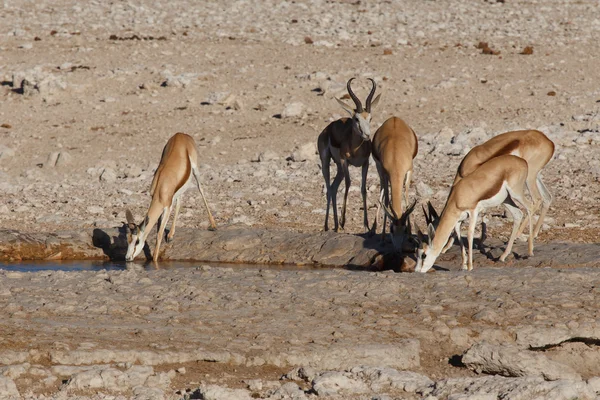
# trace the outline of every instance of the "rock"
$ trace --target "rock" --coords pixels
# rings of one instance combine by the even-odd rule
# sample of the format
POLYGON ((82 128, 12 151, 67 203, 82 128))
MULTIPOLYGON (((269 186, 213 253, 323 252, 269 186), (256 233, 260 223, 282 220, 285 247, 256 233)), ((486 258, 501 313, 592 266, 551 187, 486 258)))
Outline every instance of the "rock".
POLYGON ((313 390, 317 393, 318 396, 330 396, 340 394, 340 395, 351 396, 370 392, 370 390, 365 383, 350 376, 346 373, 342 372, 333 371, 331 372, 326 372, 318 376, 312 383, 313 390))
POLYGON ((372 391, 376 393, 380 393, 390 391, 390 389, 400 389, 409 393, 421 392, 434 383, 431 379, 426 376, 410 371, 400 371, 391 368, 373 367, 366 367, 362 366, 351 369, 351 371, 355 377, 359 378, 368 382, 372 391))
POLYGON ((46 162, 43 164, 44 168, 52 168, 67 165, 71 163, 72 159, 71 155, 66 152, 53 152, 48 155, 46 162))
POLYGON ((37 66, 28 70, 13 73, 12 78, 12 84, 13 88, 20 88, 23 95, 28 96, 42 95, 42 97, 46 98, 53 95, 62 90, 66 89, 67 86, 62 77, 55 75, 45 67, 41 66, 37 66))
POLYGON ((455 135, 453 131, 453 130, 448 127, 443 127, 437 134, 435 138, 436 139, 436 143, 443 144, 450 144, 455 135))
POLYGON ((105 168, 100 175, 99 179, 104 182, 111 183, 115 183, 117 179, 117 175, 115 171, 111 168, 105 168))
POLYGON ((304 104, 300 102, 296 102, 292 103, 286 104, 284 109, 281 114, 282 118, 294 118, 302 116, 303 113, 305 108, 304 104))
POLYGON ((14 381, 8 377, 0 376, 0 398, 9 400, 14 399, 16 400, 21 398, 20 394, 18 390, 14 381))
POLYGON ((547 380, 557 380, 562 379, 581 380, 581 376, 569 366, 551 360, 541 353, 537 353, 529 351, 524 351, 516 347, 508 345, 492 345, 485 342, 481 342, 472 346, 462 357, 462 361, 468 368, 477 372, 484 372, 490 374, 497 374, 510 377, 535 376, 540 376, 547 380))
POLYGON ((192 393, 190 398, 197 398, 205 400, 252 400, 253 398, 250 392, 246 390, 242 389, 232 389, 223 387, 216 385, 203 385, 196 390, 192 393))
POLYGON ((8 365, 10 366, 0 367, 0 375, 5 376, 12 379, 17 379, 23 374, 27 372, 31 366, 29 363, 22 363, 24 364, 8 365))
POLYGON ((425 183, 423 181, 419 181, 416 185, 415 187, 417 195, 422 198, 427 199, 425 198, 430 198, 434 193, 432 189, 425 183))
POLYGON ((206 104, 213 104, 222 103, 230 94, 230 92, 213 92, 209 93, 205 101, 206 104))
POLYGON ((14 156, 15 155, 15 151, 12 149, 0 144, 0 161, 14 156))
POLYGON ((227 108, 239 111, 244 109, 244 105, 242 101, 236 96, 232 94, 231 94, 223 101, 223 105, 227 108))
POLYGON ((0 353, 0 365, 6 365, 21 364, 26 362, 29 358, 29 352, 22 352, 12 351, 4 351, 0 353))
POLYGON ((71 164, 72 160, 72 157, 68 152, 62 151, 59 154, 58 158, 57 158, 55 166, 60 167, 58 166, 63 166, 71 164))
POLYGON ((65 386, 67 390, 82 390, 97 389, 121 392, 133 389, 132 388, 145 385, 147 380, 154 375, 153 368, 148 366, 134 366, 124 371, 110 367, 106 367, 82 372, 76 374, 71 377, 65 386))
POLYGON ((269 400, 304 400, 309 399, 304 392, 297 384, 292 382, 289 382, 284 384, 279 388, 274 391, 273 394, 268 397, 269 400))
POLYGON ((88 213, 97 215, 105 213, 104 212, 104 208, 99 206, 90 206, 86 208, 86 210, 88 213))
POLYGON ((318 159, 316 146, 315 143, 309 142, 295 148, 290 157, 291 160, 295 162, 308 161, 315 161, 318 159))
POLYGON ((279 160, 280 158, 278 154, 272 150, 266 150, 262 152, 257 156, 257 160, 260 162, 270 161, 279 160))
POLYGON ((301 381, 310 382, 317 376, 317 372, 313 368, 309 367, 302 366, 296 368, 289 372, 284 376, 286 379, 293 380, 301 381))
POLYGON ((473 378, 453 378, 441 380, 424 393, 437 399, 470 399, 484 400, 493 399, 539 399, 570 400, 574 399, 587 400, 595 399, 596 395, 585 382, 579 381, 561 380, 549 382, 540 377, 502 378, 488 376, 473 378))

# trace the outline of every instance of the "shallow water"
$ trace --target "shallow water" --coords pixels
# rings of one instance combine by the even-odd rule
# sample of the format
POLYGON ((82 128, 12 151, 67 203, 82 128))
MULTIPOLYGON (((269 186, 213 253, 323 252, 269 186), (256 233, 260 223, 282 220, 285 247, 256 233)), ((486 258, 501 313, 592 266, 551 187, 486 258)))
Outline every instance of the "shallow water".
POLYGON ((24 272, 55 271, 90 271, 113 270, 124 270, 128 268, 143 268, 147 270, 190 268, 196 268, 206 264, 216 268, 246 268, 263 269, 286 270, 310 270, 315 268, 311 266, 247 264, 213 263, 184 261, 180 262, 162 262, 158 263, 150 262, 141 262, 127 263, 123 261, 81 260, 74 260, 66 261, 57 260, 55 261, 28 261, 12 263, 0 262, 0 270, 24 272))

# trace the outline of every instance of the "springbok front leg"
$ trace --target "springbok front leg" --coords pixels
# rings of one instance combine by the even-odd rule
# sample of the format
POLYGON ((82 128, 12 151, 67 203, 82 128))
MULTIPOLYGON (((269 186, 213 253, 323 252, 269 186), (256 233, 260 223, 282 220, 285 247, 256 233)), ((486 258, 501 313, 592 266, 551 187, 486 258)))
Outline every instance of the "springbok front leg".
POLYGON ((163 213, 159 219, 159 224, 156 241, 155 250, 153 254, 153 262, 157 262, 159 257, 160 247, 164 233, 168 220, 170 216, 172 206, 168 206, 163 209, 163 213))
POLYGON ((521 210, 511 201, 506 201, 504 205, 506 209, 513 219, 513 225, 511 234, 509 239, 506 245, 506 249, 500 257, 499 260, 503 262, 506 260, 507 256, 511 253, 512 247, 518 231, 519 225, 523 219, 523 214, 521 210))
POLYGON ((180 210, 180 196, 176 198, 175 203, 175 210, 172 225, 171 223, 171 228, 168 233, 166 237, 166 242, 168 243, 172 242, 175 233, 176 225, 177 218, 180 210))
POLYGON ((473 268, 473 242, 474 234, 476 226, 478 214, 477 208, 469 213, 469 224, 467 236, 468 248, 468 271, 471 271, 473 268))

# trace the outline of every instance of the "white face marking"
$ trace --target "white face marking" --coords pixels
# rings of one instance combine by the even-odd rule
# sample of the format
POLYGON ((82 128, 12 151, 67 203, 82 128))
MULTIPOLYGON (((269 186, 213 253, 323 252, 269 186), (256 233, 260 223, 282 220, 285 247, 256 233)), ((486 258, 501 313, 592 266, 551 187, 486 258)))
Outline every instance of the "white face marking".
POLYGON ((369 140, 370 138, 370 124, 371 116, 369 113, 366 119, 361 115, 359 114, 355 114, 354 119, 356 124, 355 128, 359 131, 355 133, 357 133, 365 140, 369 140))
POLYGON ((139 255, 143 249, 145 244, 142 240, 143 235, 141 231, 137 228, 135 233, 132 233, 131 237, 131 241, 129 243, 126 255, 126 261, 133 261, 137 255, 139 255))
POLYGON ((421 248, 418 249, 417 254, 417 262, 415 268, 415 272, 426 273, 434 264, 437 257, 433 254, 433 250, 432 246, 428 246, 427 244, 423 244, 421 248))

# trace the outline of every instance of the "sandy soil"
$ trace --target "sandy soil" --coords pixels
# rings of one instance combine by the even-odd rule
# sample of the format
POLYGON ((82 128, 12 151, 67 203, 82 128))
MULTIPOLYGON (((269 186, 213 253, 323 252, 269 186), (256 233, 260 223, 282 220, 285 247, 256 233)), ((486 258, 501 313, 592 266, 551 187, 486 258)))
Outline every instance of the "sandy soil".
MULTIPOLYGON (((466 0, 385 2, 381 1, 225 1, 196 3, 189 0, 104 2, 67 0, 41 1, 4 0, 0 9, 0 228, 32 232, 120 226, 129 207, 141 221, 149 205, 149 185, 165 142, 179 130, 194 136, 199 148, 203 184, 218 225, 235 224, 311 232, 322 229, 325 205, 321 169, 315 153, 302 145, 315 144, 318 133, 331 121, 344 115, 333 98, 343 96, 347 79, 357 76, 356 91, 363 99, 368 89, 368 76, 375 79, 383 97, 373 114, 372 131, 393 114, 406 120, 420 139, 410 197, 442 206, 460 159, 471 147, 503 131, 532 128, 544 131, 557 145, 555 156, 542 175, 555 198, 538 242, 595 242, 599 229, 597 181, 600 175, 598 83, 598 3, 586 1, 484 1, 466 0), (486 41, 494 54, 484 54, 478 43, 486 41)), ((421 345, 421 366, 417 370, 432 379, 473 374, 447 364, 447 358, 468 348, 467 341, 449 351, 438 341, 439 348, 421 345)), ((183 364, 193 374, 173 376, 166 393, 203 381, 205 373, 226 386, 242 387, 236 366, 183 364)), ((20 323, 3 323, 2 349, 25 350, 36 347, 39 333, 26 307, 20 323)), ((43 349, 61 342, 73 349, 83 340, 79 333, 62 336, 62 323, 70 333, 83 311, 57 325, 55 314, 46 318, 43 349)), ((184 197, 179 226, 204 229, 209 225, 198 191, 189 190, 184 197)), ((536 309, 493 324, 521 325, 540 320, 551 327, 556 316, 533 317, 548 307, 562 307, 560 298, 550 305, 541 300, 521 307, 536 309)), ((358 170, 353 169, 346 232, 362 232, 358 170)), ((490 237, 506 238, 511 223, 498 210, 489 214, 490 237)), ((264 381, 275 380, 290 367, 239 368, 264 381)), ((379 186, 374 164, 368 173, 369 215, 373 219, 379 186)), ((122 333, 106 330, 101 337, 90 331, 86 339, 105 349, 122 333)), ((395 311, 382 297, 372 300, 374 320, 395 311)), ((434 284, 425 278, 402 278, 386 274, 386 280, 403 279, 411 290, 434 284)), ((231 317, 225 309, 204 317, 215 324, 231 317)), ((174 347, 190 344, 166 334, 150 341, 170 340, 174 347)), ((11 287, 2 304, 24 307, 11 298, 19 287, 11 287)), ((470 330, 470 313, 460 317, 445 315, 470 330)), ((31 298, 40 301, 55 288, 49 285, 31 298)), ((60 381, 33 392, 51 394, 60 381)), ((181 328, 193 332, 197 327, 192 317, 181 328)), ((224 349, 232 338, 217 329, 224 349)), ((397 322, 405 333, 417 321, 397 322)), ((380 278, 361 274, 366 286, 380 278)), ((138 348, 139 339, 116 346, 138 348)), ((48 368, 52 363, 43 356, 35 361, 48 368)), ((326 341, 330 333, 315 334, 315 341, 326 341)), ((329 296, 315 291, 316 300, 326 302, 329 296)), ((350 324, 361 324, 349 311, 350 324)), ((422 216, 416 214, 416 222, 424 229, 422 216)), ((241 296, 254 289, 240 286, 241 296)), ((395 309, 401 315, 414 308, 395 309)), ((587 378, 596 374, 587 370, 581 374, 587 378)), ((475 307, 487 308, 474 297, 475 307)), ((434 311, 444 317, 445 306, 434 311)), ((16 379, 21 391, 28 385, 16 379)), ((171 369, 167 363, 155 370, 171 369)), ((436 303, 436 293, 427 300, 436 303)))

